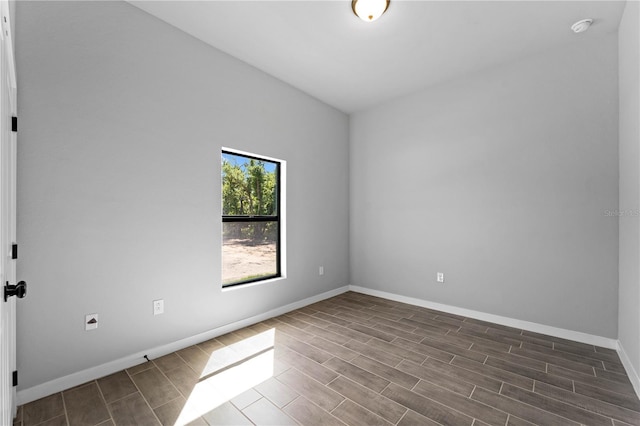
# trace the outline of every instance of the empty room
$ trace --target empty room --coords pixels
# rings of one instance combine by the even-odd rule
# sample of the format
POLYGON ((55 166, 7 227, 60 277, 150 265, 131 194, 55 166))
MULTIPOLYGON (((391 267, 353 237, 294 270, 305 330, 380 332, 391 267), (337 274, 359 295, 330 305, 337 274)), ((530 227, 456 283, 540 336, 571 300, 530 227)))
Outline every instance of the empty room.
POLYGON ((0 311, 0 425, 401 425, 577 425, 640 426, 640 1, 413 1, 409 0, 233 1, 142 0, 0 1, 0 272, 4 288, 0 311))

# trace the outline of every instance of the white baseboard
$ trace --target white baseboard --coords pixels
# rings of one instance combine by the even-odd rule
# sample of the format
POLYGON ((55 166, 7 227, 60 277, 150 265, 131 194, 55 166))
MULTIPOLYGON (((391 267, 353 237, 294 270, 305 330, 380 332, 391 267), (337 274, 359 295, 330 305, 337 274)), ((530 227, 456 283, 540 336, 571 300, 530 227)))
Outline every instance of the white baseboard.
POLYGON ((617 351, 624 367, 637 395, 640 399, 640 377, 638 373, 635 369, 624 348, 621 342, 618 340, 618 346, 617 351))
POLYGON ((154 359, 187 347, 251 325, 335 296, 343 293, 349 290, 349 286, 345 286, 286 305, 255 316, 238 321, 174 342, 143 351, 103 364, 93 367, 28 388, 17 391, 17 405, 21 405, 79 385, 120 371, 134 366, 144 361, 144 354, 154 359))
POLYGON ((535 323, 458 307, 395 294, 363 287, 350 285, 349 290, 400 302, 476 319, 552 336, 616 350, 618 349, 618 341, 613 339, 570 330, 535 323))

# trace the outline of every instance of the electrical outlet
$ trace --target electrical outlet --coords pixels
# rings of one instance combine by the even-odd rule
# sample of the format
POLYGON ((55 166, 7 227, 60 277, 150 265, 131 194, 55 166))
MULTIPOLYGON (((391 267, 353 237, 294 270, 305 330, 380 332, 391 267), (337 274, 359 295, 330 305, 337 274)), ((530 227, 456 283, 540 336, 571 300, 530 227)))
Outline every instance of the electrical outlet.
POLYGON ((324 268, 323 266, 319 266, 319 276, 323 276, 324 274, 324 268))
POLYGON ((162 299, 158 299, 160 300, 154 300, 153 303, 153 314, 155 315, 159 315, 164 313, 164 300, 162 299))
POLYGON ((85 316, 85 331, 88 331, 93 330, 98 328, 98 314, 88 314, 86 315, 85 316))
POLYGON ((444 273, 440 272, 437 272, 437 282, 440 283, 444 283, 444 273))

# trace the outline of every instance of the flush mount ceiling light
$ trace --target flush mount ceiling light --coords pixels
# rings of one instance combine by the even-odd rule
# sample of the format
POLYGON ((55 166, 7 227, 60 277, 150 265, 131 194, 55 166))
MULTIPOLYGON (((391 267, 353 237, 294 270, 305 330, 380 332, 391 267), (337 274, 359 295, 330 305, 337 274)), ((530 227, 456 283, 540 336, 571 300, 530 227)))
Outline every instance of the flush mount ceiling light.
POLYGON ((593 19, 588 18, 590 19, 584 19, 577 22, 572 25, 571 28, 575 33, 580 33, 588 30, 592 23, 593 23, 593 19))
POLYGON ((380 17, 387 9, 391 0, 352 0, 352 9, 355 15, 366 22, 370 22, 374 21, 380 17))

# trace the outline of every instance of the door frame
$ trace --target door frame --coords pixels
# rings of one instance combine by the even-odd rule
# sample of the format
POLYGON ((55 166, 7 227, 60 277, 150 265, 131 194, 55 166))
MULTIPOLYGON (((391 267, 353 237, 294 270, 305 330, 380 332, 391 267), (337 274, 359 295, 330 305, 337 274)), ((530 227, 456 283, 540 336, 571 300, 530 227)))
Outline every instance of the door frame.
MULTIPOLYGON (((5 281, 15 285, 16 277, 16 263, 11 254, 11 247, 16 241, 16 132, 13 128, 13 117, 17 117, 17 90, 13 38, 10 9, 8 0, 0 0, 0 127, 0 277, 0 284, 4 287, 5 281)), ((11 424, 16 414, 16 390, 13 373, 16 369, 16 298, 12 297, 4 302, 4 289, 0 303, 0 342, 2 346, 0 353, 1 382, 0 387, 0 424, 11 424)))

